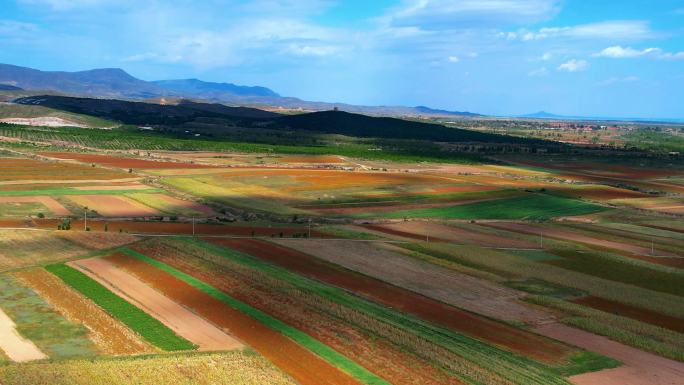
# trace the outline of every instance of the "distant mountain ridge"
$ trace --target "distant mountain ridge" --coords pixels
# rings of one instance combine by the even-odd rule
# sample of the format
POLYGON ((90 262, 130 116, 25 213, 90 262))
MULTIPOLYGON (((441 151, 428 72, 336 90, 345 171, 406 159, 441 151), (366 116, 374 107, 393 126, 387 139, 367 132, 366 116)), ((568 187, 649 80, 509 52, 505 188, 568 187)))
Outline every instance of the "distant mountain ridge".
POLYGON ((212 95, 215 97, 220 96, 225 94, 241 96, 251 96, 272 97, 277 98, 281 96, 269 88, 257 86, 241 86, 230 83, 205 82, 198 79, 179 79, 175 80, 166 80, 152 81, 151 83, 161 87, 187 96, 194 95, 212 95))
POLYGON ((74 72, 56 71, 46 71, 6 64, 0 64, 0 86, 12 86, 31 91, 50 91, 71 96, 139 100, 149 100, 163 98, 185 99, 254 107, 270 107, 278 109, 299 109, 307 111, 323 111, 337 108, 345 111, 380 116, 457 116, 470 117, 481 116, 475 113, 440 110, 422 106, 415 107, 397 106, 364 106, 339 103, 305 101, 294 97, 284 97, 269 88, 258 86, 244 86, 227 83, 206 82, 198 79, 159 80, 150 82, 135 78, 120 68, 108 68, 74 72))

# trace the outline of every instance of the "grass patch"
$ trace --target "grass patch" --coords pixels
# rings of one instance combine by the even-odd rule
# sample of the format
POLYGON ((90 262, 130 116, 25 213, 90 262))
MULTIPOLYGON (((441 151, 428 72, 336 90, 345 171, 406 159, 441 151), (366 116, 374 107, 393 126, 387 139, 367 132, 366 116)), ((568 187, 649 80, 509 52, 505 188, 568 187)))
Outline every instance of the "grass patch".
POLYGON ((22 285, 15 279, 8 275, 0 275, 0 308, 17 324, 17 330, 21 335, 35 343, 37 347, 51 358, 62 358, 91 356, 95 355, 97 349, 88 338, 88 330, 81 325, 70 322, 56 312, 54 308, 45 301, 31 289, 22 285))
POLYGON ((31 215, 36 215, 39 213, 51 213, 42 203, 36 202, 5 202, 0 204, 0 217, 25 217, 31 215))
POLYGON ((113 293, 103 286, 83 273, 64 264, 52 264, 44 268, 57 276, 70 286, 87 297, 141 336, 147 341, 165 351, 190 350, 196 348, 192 343, 177 335, 170 329, 154 318, 122 298, 113 293))
POLYGON ((515 219, 544 220, 556 217, 582 215, 594 213, 606 210, 604 207, 574 199, 565 198, 542 194, 529 194, 524 196, 471 203, 440 208, 433 208, 399 211, 382 214, 387 218, 415 218, 428 217, 454 219, 515 219))
POLYGON ((573 288, 550 283, 539 279, 528 279, 524 280, 518 280, 505 282, 506 286, 529 293, 539 295, 545 295, 558 298, 578 297, 586 295, 586 292, 573 288))
POLYGON ((330 363, 365 384, 374 385, 391 385, 343 355, 305 333, 284 323, 279 320, 232 297, 205 283, 166 264, 129 249, 123 247, 122 252, 160 269, 213 297, 246 314, 272 329, 277 331, 310 350, 330 363))
POLYGON ((547 252, 543 250, 508 250, 509 253, 520 256, 532 261, 538 261, 536 262, 557 260, 561 259, 561 257, 547 252))

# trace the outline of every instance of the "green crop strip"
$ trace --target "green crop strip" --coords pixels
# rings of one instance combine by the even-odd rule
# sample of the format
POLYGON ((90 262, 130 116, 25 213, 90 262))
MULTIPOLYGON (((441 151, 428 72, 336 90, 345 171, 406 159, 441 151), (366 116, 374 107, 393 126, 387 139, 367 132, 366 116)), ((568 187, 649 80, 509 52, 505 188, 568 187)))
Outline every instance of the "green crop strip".
MULTIPOLYGON (((536 384, 540 385, 561 384, 566 385, 570 383, 563 378, 561 373, 565 373, 575 365, 575 357, 571 357, 567 367, 551 368, 532 360, 498 348, 468 336, 435 325, 410 315, 404 314, 348 293, 344 290, 309 279, 246 254, 191 238, 177 238, 202 248, 212 253, 257 270, 275 278, 288 282, 303 291, 317 295, 351 309, 367 314, 380 321, 421 337, 430 342, 447 349, 479 366, 508 379, 517 384, 536 384)), ((602 367, 616 367, 616 362, 603 357, 602 367)))
POLYGON ((562 216, 574 216, 594 213, 606 210, 606 208, 601 206, 574 199, 564 198, 543 194, 530 194, 525 196, 464 204, 446 207, 398 211, 387 213, 382 216, 389 218, 416 217, 430 217, 456 219, 546 219, 562 216))
POLYGON ((62 188, 60 189, 41 189, 31 190, 9 191, 0 191, 0 196, 37 196, 48 195, 52 196, 57 195, 120 195, 132 193, 160 193, 164 190, 151 188, 152 189, 137 189, 115 190, 81 190, 66 188, 62 188))
POLYGON ((233 298, 210 285, 203 282, 170 266, 127 248, 121 248, 121 252, 158 268, 183 281, 209 295, 225 303, 231 307, 246 314, 272 329, 277 331, 308 349, 333 365, 365 384, 372 385, 390 385, 388 382, 375 375, 348 358, 310 336, 261 311, 233 298))
POLYGON ((190 350, 197 348, 192 343, 179 336, 159 321, 122 298, 113 293, 103 286, 83 273, 64 264, 54 264, 44 267, 50 272, 60 278, 67 284, 87 297, 99 306, 143 337, 147 341, 165 351, 190 350))

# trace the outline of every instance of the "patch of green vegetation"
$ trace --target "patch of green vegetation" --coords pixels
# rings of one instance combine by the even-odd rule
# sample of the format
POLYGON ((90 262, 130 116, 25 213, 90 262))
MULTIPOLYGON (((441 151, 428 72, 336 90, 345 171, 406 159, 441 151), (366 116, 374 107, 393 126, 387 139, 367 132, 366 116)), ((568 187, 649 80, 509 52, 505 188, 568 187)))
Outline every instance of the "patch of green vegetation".
POLYGON ((684 153, 684 135, 675 135, 670 133, 643 129, 630 131, 622 136, 628 146, 633 146, 643 150, 646 150, 656 152, 677 152, 684 153))
MULTIPOLYGON (((490 345, 479 340, 438 326, 415 317, 386 307, 351 294, 343 290, 299 275, 246 254, 191 238, 179 238, 188 244, 205 250, 215 255, 227 258, 234 262, 257 270, 274 278, 290 283, 304 292, 319 296, 345 307, 368 315, 380 322, 402 329, 404 333, 414 334, 427 341, 447 350, 484 369, 508 379, 517 384, 569 384, 566 380, 557 374, 560 369, 548 367, 532 360, 490 345)), ((613 365, 611 360, 606 367, 613 365)))
POLYGON ((26 287, 9 275, 0 275, 0 307, 14 322, 17 326, 17 330, 21 335, 35 343, 37 347, 51 358, 60 358, 92 356, 96 353, 96 348, 88 338, 88 330, 83 326, 72 323, 57 313, 53 307, 46 302, 34 291, 26 287))
POLYGON ((133 330, 150 343, 166 351, 189 350, 197 348, 192 343, 179 336, 159 321, 122 298, 113 293, 106 288, 83 273, 64 264, 52 264, 44 267, 49 271, 61 279, 67 284, 87 297, 99 306, 133 330))
POLYGON ((561 257, 547 252, 543 250, 508 250, 509 253, 523 257, 529 260, 541 262, 539 261, 548 261, 561 259, 561 257))
POLYGON ((326 226, 317 227, 316 230, 336 237, 353 239, 372 240, 383 239, 378 235, 349 229, 339 226, 330 226, 328 225, 326 226))
POLYGON ((590 351, 582 350, 570 358, 568 364, 558 371, 562 376, 569 376, 613 368, 621 366, 621 362, 590 351))
POLYGON ((551 283, 538 279, 532 279, 518 280, 514 280, 505 282, 506 286, 533 294, 540 295, 545 295, 558 298, 578 297, 586 295, 586 292, 573 288, 551 283))
POLYGON ((556 217, 582 215, 594 213, 606 210, 604 207, 574 199, 557 197, 544 194, 530 194, 525 196, 471 203, 441 208, 433 208, 398 211, 382 214, 387 218, 426 218, 430 217, 454 219, 515 219, 544 220, 556 217))
POLYGON ((42 189, 20 190, 0 191, 0 196, 38 196, 47 195, 51 196, 68 195, 120 195, 134 193, 158 193, 163 192, 163 190, 154 188, 146 189, 116 190, 82 190, 67 188, 59 188, 57 189, 42 189))
POLYGON ((210 285, 203 282, 170 266, 129 249, 123 248, 122 252, 160 269, 213 297, 225 303, 231 307, 249 316, 298 343, 343 371, 365 384, 372 385, 390 385, 388 382, 375 375, 358 364, 307 334, 286 324, 279 320, 261 311, 233 298, 210 285))
POLYGON ((547 262, 548 264, 614 281, 621 282, 661 292, 684 296, 684 273, 679 271, 669 272, 644 267, 611 259, 601 257, 600 253, 563 249, 554 249, 549 252, 563 258, 547 262))

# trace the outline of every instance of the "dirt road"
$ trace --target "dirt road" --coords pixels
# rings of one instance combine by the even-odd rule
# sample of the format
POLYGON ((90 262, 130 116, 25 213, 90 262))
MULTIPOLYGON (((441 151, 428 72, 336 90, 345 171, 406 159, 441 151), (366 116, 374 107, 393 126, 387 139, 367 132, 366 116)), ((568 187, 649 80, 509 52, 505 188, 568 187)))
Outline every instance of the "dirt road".
POLYGON ((47 357, 34 343, 24 338, 17 333, 15 324, 0 308, 0 347, 11 360, 17 362, 22 362, 35 360, 46 359, 47 357))

